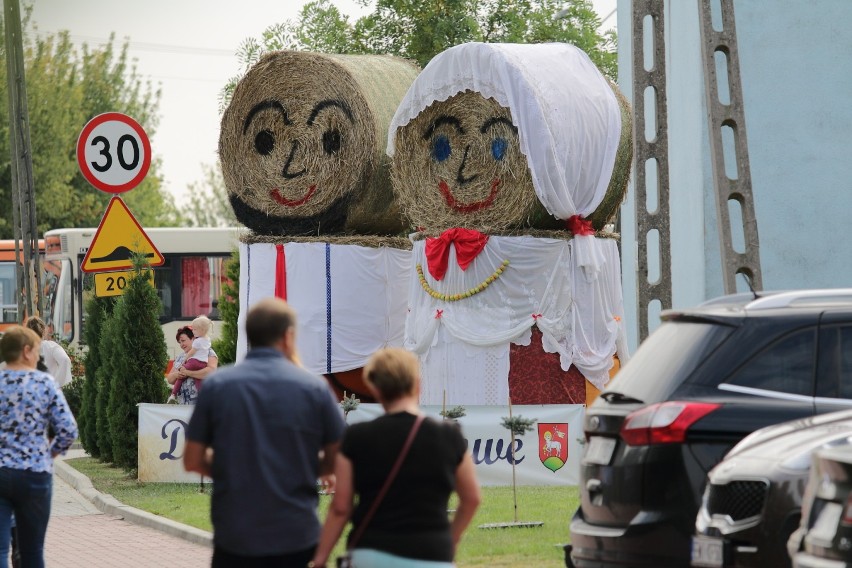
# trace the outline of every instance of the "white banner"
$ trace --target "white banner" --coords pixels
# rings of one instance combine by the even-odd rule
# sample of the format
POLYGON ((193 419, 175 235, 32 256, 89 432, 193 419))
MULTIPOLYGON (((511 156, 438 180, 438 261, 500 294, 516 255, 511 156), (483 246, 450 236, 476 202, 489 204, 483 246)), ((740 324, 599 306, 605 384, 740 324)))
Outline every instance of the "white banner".
MULTIPOLYGON (((513 447, 510 432, 501 425, 501 419, 508 416, 508 406, 466 406, 466 415, 458 420, 474 460, 479 483, 484 486, 511 486, 513 463, 517 485, 577 485, 579 476, 579 465, 582 453, 584 405, 531 405, 527 406, 513 406, 513 416, 535 420, 535 424, 530 432, 516 438, 513 447)), ((182 461, 185 439, 185 432, 193 407, 179 405, 139 404, 139 480, 147 482, 199 482, 198 474, 188 474, 183 470, 182 461)), ((376 418, 384 412, 379 404, 362 404, 348 415, 348 423, 355 423, 376 418)), ((423 411, 428 415, 439 419, 440 406, 423 406, 423 411)))
POLYGON ((138 407, 138 479, 143 482, 167 482, 198 483, 201 479, 199 474, 185 472, 183 465, 183 455, 185 443, 185 431, 195 406, 187 405, 175 405, 140 403, 138 407))

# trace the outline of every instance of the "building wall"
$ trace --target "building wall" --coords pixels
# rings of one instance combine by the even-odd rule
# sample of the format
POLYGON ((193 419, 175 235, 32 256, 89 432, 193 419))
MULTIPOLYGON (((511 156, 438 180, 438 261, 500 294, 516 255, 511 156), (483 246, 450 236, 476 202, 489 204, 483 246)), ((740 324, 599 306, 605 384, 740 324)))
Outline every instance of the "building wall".
MULTIPOLYGON (((817 0, 811 3, 771 0, 734 0, 745 114, 764 289, 852 287, 852 239, 845 238, 852 206, 852 59, 851 1, 845 0, 817 0)), ((686 307, 722 294, 723 287, 708 135, 699 31, 698 0, 666 1, 666 38, 673 307, 686 307)), ((622 210, 622 237, 625 314, 637 313, 636 270, 635 192, 632 186, 622 210)), ((632 100, 632 1, 618 0, 619 82, 625 95, 632 100)), ((634 350, 638 342, 638 318, 628 322, 629 343, 634 350)), ((738 277, 738 288, 746 289, 744 281, 738 277)))

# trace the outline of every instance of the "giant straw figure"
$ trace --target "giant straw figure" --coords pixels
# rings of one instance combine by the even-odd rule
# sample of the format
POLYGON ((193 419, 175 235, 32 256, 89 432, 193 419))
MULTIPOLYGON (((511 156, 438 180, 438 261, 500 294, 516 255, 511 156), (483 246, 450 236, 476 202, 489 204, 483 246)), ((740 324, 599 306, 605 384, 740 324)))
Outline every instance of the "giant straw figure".
MULTIPOLYGON (((381 346, 401 344, 406 310, 406 281, 410 259, 410 241, 396 236, 405 225, 390 189, 389 161, 384 152, 388 122, 419 69, 403 59, 385 56, 333 55, 279 50, 264 55, 239 82, 221 122, 219 152, 228 195, 238 220, 252 230, 241 244, 241 315, 259 299, 274 295, 286 299, 299 313, 297 344, 304 366, 314 372, 324 374, 342 397, 344 391, 369 399, 359 371, 370 355, 381 346)), ((245 352, 244 334, 240 334, 238 356, 245 352)))
POLYGON ((394 190, 401 207, 420 232, 415 235, 405 346, 420 354, 423 370, 423 403, 505 404, 510 394, 514 403, 585 403, 585 378, 597 388, 606 383, 615 353, 626 360, 618 249, 614 239, 595 236, 612 218, 624 196, 632 156, 629 107, 583 51, 566 44, 515 45, 470 43, 454 47, 436 56, 413 83, 390 124, 388 152, 393 158, 394 190))

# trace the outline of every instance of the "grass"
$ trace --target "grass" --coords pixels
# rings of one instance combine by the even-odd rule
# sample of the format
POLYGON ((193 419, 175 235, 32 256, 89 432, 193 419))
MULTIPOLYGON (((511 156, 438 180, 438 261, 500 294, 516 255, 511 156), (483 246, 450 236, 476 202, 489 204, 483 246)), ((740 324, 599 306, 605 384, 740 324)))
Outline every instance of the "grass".
MULTIPOLYGON (((568 524, 578 505, 578 491, 576 487, 541 487, 526 486, 518 488, 518 521, 542 521, 544 526, 531 528, 478 529, 478 525, 494 523, 510 523, 514 521, 512 487, 483 487, 481 505, 461 544, 456 560, 458 567, 501 567, 532 566, 555 568, 564 566, 563 544, 569 541, 568 524)), ((204 530, 212 530, 209 517, 210 485, 206 486, 205 493, 200 493, 198 484, 141 483, 121 470, 92 458, 67 459, 68 464, 89 477, 97 490, 111 495, 123 503, 204 530)), ((331 499, 327 496, 320 496, 320 518, 324 518, 331 499)), ((342 538, 336 550, 343 552, 342 538)), ((449 507, 454 508, 456 502, 452 499, 449 507)))

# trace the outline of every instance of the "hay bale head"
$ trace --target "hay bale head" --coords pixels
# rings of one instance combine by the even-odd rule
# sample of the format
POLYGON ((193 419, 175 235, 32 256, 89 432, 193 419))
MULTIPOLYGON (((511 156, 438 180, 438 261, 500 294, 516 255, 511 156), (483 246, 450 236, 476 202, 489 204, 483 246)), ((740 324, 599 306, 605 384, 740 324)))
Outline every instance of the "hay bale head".
POLYGON ((513 122, 510 110, 494 100, 469 90, 430 105, 406 125, 398 128, 392 168, 393 185, 402 209, 414 225, 437 230, 461 226, 492 232, 523 226, 548 227, 564 226, 561 222, 546 212, 536 196, 526 158, 520 151, 517 127, 513 122))
POLYGON ((397 105, 418 72, 417 67, 403 59, 386 56, 332 55, 304 52, 280 51, 266 54, 238 84, 221 122, 219 153, 229 198, 238 220, 259 234, 276 235, 393 234, 400 231, 404 224, 390 188, 389 163, 383 152, 390 120, 397 105))
POLYGON ((625 175, 609 189, 617 195, 607 196, 620 139, 630 145, 630 124, 622 125, 618 102, 611 86, 585 53, 568 44, 492 44, 472 43, 455 46, 436 56, 411 85, 391 123, 388 152, 393 158, 392 176, 398 200, 414 225, 433 230, 462 226, 492 233, 520 228, 541 229, 566 228, 566 220, 576 216, 589 219, 603 203, 596 228, 602 228, 623 198, 625 175))

